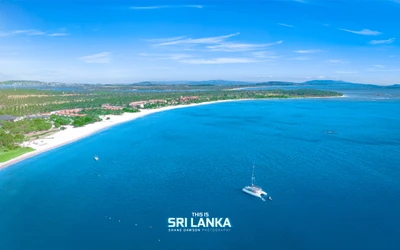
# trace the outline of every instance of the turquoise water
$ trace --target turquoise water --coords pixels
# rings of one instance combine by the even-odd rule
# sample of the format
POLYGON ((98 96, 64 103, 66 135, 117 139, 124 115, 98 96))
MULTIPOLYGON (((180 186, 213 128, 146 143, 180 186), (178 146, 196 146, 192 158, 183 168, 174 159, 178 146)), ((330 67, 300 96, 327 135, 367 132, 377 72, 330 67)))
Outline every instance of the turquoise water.
POLYGON ((364 249, 400 249, 400 233, 400 111, 399 100, 363 100, 347 98, 332 99, 271 100, 222 103, 175 110, 154 114, 114 127, 82 140, 24 161, 0 172, 0 250, 109 249, 309 249, 364 249), (212 217, 229 217, 233 227, 230 232, 210 232, 190 233, 168 232, 167 217, 190 217, 192 212, 209 212, 212 217), (256 183, 265 189, 274 200, 265 202, 241 192, 241 188, 249 184, 253 161, 256 165, 256 183), (94 154, 101 158, 97 163, 93 159, 94 154))

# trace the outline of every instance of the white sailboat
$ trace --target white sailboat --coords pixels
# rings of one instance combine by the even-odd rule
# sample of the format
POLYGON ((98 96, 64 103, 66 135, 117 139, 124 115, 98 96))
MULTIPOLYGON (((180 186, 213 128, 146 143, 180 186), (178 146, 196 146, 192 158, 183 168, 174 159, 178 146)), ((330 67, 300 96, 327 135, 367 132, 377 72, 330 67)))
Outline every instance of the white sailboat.
POLYGON ((253 164, 253 168, 252 177, 251 186, 247 186, 242 189, 242 191, 246 193, 260 198, 264 200, 263 195, 267 195, 267 193, 266 192, 262 190, 262 188, 255 185, 254 183, 255 179, 254 172, 254 166, 253 164))

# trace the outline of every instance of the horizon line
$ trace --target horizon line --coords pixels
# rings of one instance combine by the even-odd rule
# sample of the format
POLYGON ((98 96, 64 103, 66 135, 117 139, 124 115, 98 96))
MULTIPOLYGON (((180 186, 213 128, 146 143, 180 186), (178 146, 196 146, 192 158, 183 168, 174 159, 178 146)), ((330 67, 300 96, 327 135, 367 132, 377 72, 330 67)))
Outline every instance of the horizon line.
POLYGON ((256 84, 259 83, 277 82, 288 83, 293 83, 297 84, 310 82, 314 81, 329 82, 340 82, 354 84, 368 85, 383 86, 389 86, 400 85, 400 83, 386 84, 367 83, 361 82, 357 82, 341 80, 325 79, 313 79, 302 81, 291 81, 279 80, 257 81, 252 81, 234 80, 212 79, 207 80, 166 80, 162 81, 156 80, 147 80, 131 82, 124 82, 106 83, 98 82, 94 83, 82 82, 72 82, 52 81, 30 80, 6 80, 0 81, 0 83, 11 82, 32 82, 49 83, 72 84, 81 85, 85 84, 92 85, 120 85, 137 84, 144 83, 165 84, 169 83, 173 85, 185 84, 185 82, 208 82, 213 81, 232 82, 232 83, 236 82, 256 84), (172 83, 174 82, 182 82, 180 83, 172 83))

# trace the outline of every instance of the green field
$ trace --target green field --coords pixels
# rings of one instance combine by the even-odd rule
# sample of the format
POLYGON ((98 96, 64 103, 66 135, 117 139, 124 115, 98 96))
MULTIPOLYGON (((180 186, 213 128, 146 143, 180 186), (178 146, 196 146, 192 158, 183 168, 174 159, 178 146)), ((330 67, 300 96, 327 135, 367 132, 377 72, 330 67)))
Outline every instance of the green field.
POLYGON ((12 150, 4 152, 0 152, 0 163, 5 162, 9 160, 17 157, 26 153, 34 151, 34 149, 26 147, 24 148, 19 148, 12 150))

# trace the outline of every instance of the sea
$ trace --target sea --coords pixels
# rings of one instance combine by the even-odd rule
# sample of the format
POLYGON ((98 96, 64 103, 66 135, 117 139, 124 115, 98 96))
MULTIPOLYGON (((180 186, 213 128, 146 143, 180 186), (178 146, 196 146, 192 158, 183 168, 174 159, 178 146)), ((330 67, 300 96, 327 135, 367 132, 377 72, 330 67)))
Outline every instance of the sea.
POLYGON ((0 250, 85 250, 172 249, 195 250, 199 249, 308 250, 399 250, 400 246, 400 96, 398 90, 387 90, 383 93, 353 89, 340 98, 254 100, 211 104, 156 113, 107 129, 81 140, 28 159, 0 171, 0 250), (229 219, 231 226, 224 231, 170 231, 168 218, 193 218, 198 219, 198 215, 229 219), (264 189, 272 199, 265 201, 242 192, 243 186, 250 185, 253 165, 255 166, 255 183, 264 189))

